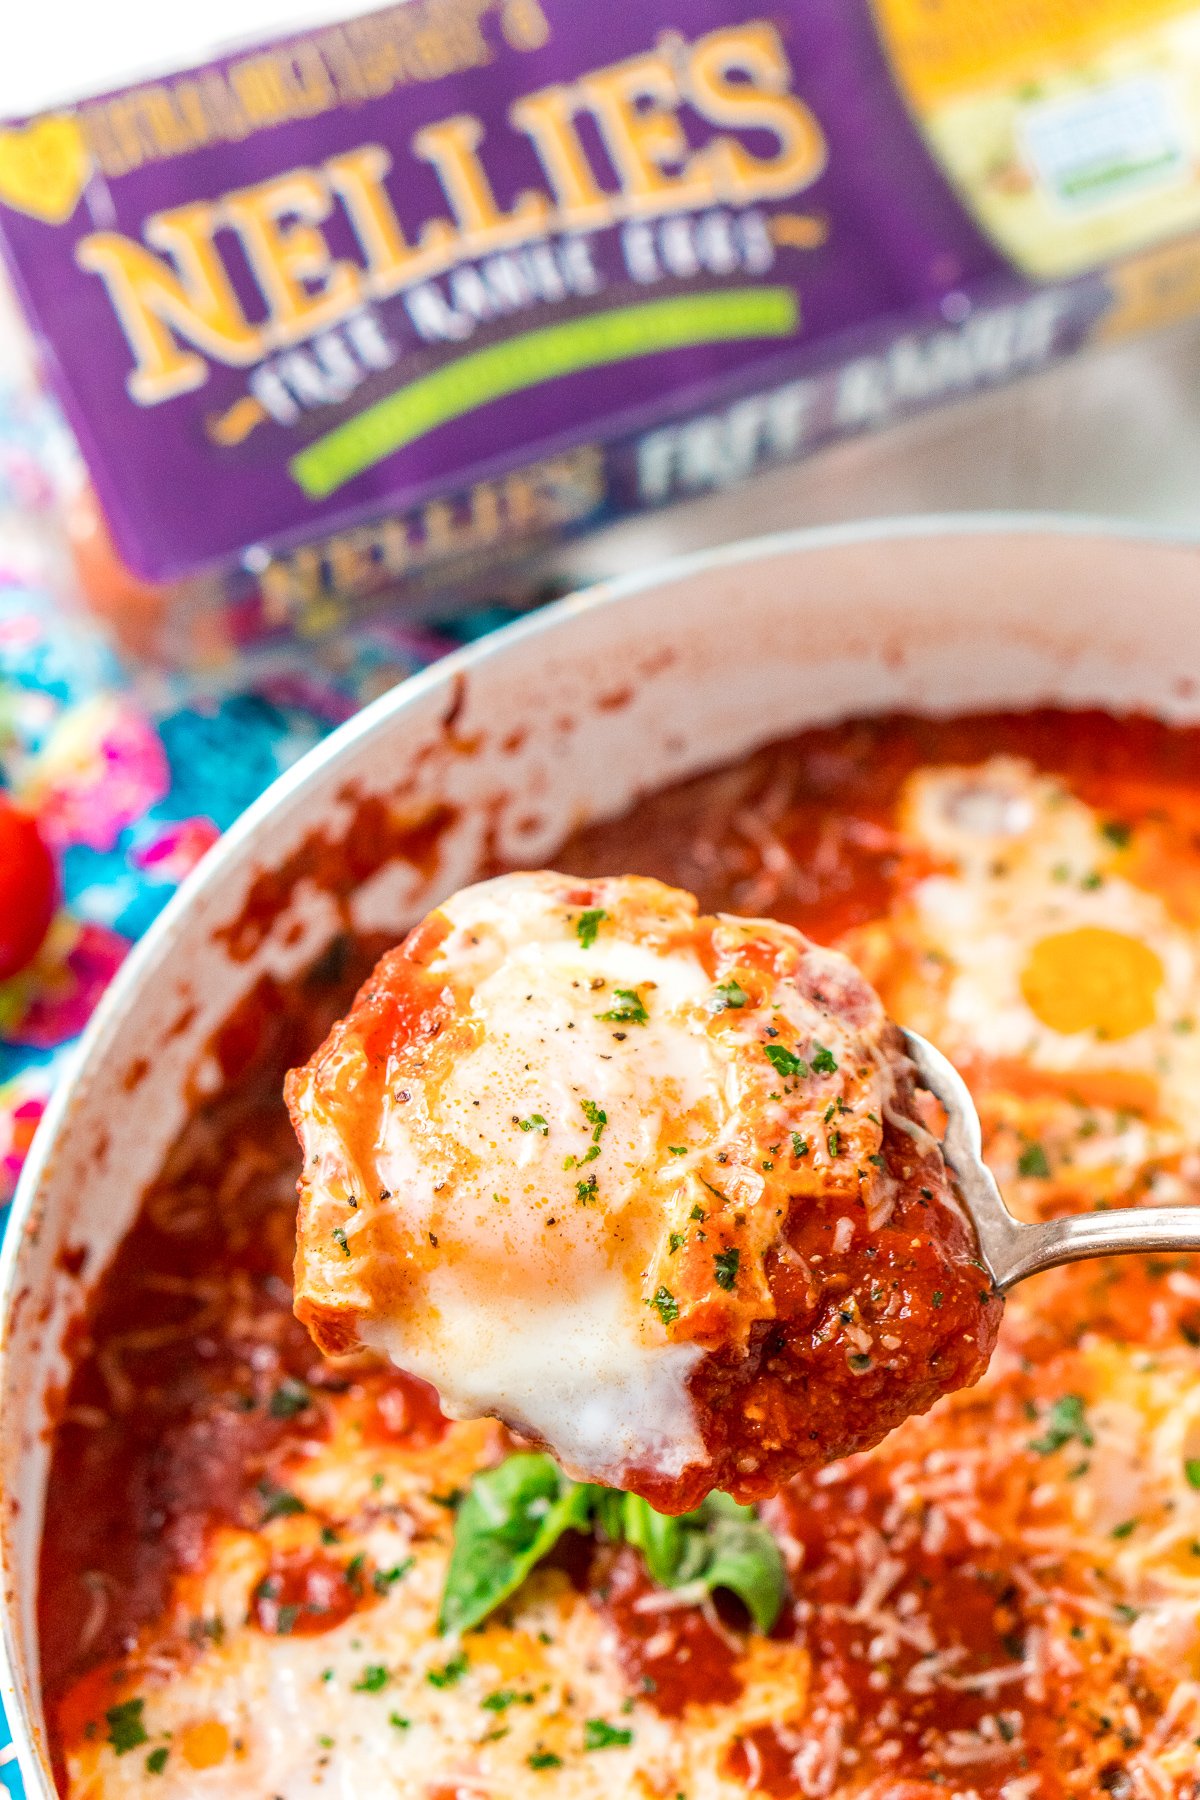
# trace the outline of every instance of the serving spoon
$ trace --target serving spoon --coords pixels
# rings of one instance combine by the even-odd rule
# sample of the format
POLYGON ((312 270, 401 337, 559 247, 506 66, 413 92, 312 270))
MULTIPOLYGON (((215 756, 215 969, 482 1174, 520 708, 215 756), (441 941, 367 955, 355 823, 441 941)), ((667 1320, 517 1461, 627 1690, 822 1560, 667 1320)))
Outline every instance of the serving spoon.
POLYGON ((1008 1211, 992 1173, 983 1160, 980 1120, 966 1083, 945 1056, 917 1032, 902 1031, 921 1084, 940 1102, 948 1118, 941 1150, 957 1181, 962 1201, 976 1229, 982 1259, 997 1291, 1004 1293, 1021 1280, 1055 1266, 1094 1257, 1120 1254, 1200 1250, 1200 1206, 1154 1206, 1096 1211, 1034 1223, 1020 1222, 1008 1211))

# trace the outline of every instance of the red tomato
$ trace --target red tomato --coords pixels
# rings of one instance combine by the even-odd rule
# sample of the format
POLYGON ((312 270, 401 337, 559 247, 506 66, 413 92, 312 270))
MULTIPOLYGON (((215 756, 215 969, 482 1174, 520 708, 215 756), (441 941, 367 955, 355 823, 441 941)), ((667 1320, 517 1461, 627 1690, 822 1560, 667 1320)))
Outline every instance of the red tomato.
POLYGON ((6 979, 30 963, 45 937, 57 904, 57 875, 52 854, 42 838, 35 818, 14 806, 7 796, 0 792, 0 980, 6 979))

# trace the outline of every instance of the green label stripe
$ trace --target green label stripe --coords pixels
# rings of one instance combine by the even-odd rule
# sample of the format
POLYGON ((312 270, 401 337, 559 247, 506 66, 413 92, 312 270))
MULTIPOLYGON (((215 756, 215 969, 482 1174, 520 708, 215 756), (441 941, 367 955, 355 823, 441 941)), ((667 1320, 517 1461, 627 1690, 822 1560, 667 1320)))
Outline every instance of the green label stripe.
POLYGON ((759 287, 681 296, 621 308, 541 328, 460 357, 376 403, 297 453, 288 464, 289 472, 308 498, 322 499, 365 470, 443 424, 463 416, 489 402, 534 387, 558 377, 667 350, 720 341, 787 336, 797 329, 800 308, 794 291, 786 287, 759 287))

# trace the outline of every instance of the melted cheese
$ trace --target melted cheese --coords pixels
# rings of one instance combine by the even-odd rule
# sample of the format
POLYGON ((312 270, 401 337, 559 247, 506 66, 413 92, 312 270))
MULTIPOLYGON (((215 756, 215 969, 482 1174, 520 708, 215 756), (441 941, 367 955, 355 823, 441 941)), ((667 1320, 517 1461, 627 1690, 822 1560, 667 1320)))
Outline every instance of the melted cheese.
POLYGON ((587 883, 544 873, 504 877, 455 895, 378 974, 373 995, 290 1084, 290 1104, 304 1147, 297 1304, 322 1343, 346 1332, 434 1384, 455 1416, 495 1415, 547 1444, 572 1472, 617 1483, 632 1467, 669 1479, 706 1460, 687 1381, 706 1347, 744 1342, 751 1320, 773 1316, 763 1260, 782 1234, 791 1192, 826 1188, 869 1200, 885 1184, 874 1164, 891 1090, 882 1008, 846 962, 774 922, 698 918, 693 897, 637 877, 587 883), (367 1018, 395 992, 398 1010, 381 1051, 367 1018), (425 995, 427 1025, 412 1026, 412 983, 425 995))
MULTIPOLYGON (((806 1643, 730 1633, 744 1690, 732 1701, 692 1703, 683 1718, 665 1718, 628 1682, 610 1621, 558 1569, 539 1569, 502 1614, 462 1637, 437 1635, 436 1612, 451 1546, 452 1516, 437 1498, 503 1451, 498 1427, 459 1423, 431 1450, 365 1443, 354 1391, 333 1400, 334 1431, 275 1472, 310 1510, 251 1531, 218 1530, 197 1570, 178 1578, 171 1608, 131 1655, 118 1682, 109 1668, 96 1672, 68 1758, 71 1794, 81 1800, 192 1799, 295 1800, 389 1794, 419 1800, 442 1791, 503 1798, 532 1791, 535 1778, 555 1800, 682 1792, 696 1800, 731 1800, 747 1791, 729 1758, 740 1740, 760 1726, 780 1732, 816 1794, 839 1800, 861 1793, 860 1773, 889 1769, 887 1742, 864 1771, 845 1757, 836 1692, 810 1697, 806 1643), (321 1545, 323 1531, 339 1564, 405 1571, 378 1596, 370 1579, 352 1616, 313 1636, 266 1633, 254 1625, 254 1595, 273 1556, 321 1545), (104 1711, 136 1696, 146 1740, 120 1755, 107 1740, 104 1711), (588 1749, 590 1719, 629 1733, 629 1742, 588 1749)), ((804 1618, 828 1634, 854 1622, 868 1646, 868 1673, 897 1714, 925 1705, 924 1735, 934 1767, 976 1784, 1057 1694, 1068 1696, 1069 1757, 1086 1793, 1112 1757, 1096 1725, 1133 1654, 1143 1691, 1163 1696, 1120 1765, 1164 1794, 1193 1769, 1200 1711, 1200 1498, 1183 1471, 1200 1446, 1194 1355, 1182 1350, 1147 1356, 1107 1342, 1064 1349, 1029 1374, 1018 1328, 978 1391, 950 1396, 932 1415, 910 1421, 874 1453, 823 1469, 816 1478, 844 1519, 845 1546, 819 1553, 823 1565, 849 1563, 848 1587, 822 1600, 812 1554, 788 1536, 785 1498, 765 1509, 791 1567, 804 1618), (1035 1623, 1019 1642, 980 1665, 955 1644, 955 1619, 926 1572, 950 1544, 949 1568, 999 1567, 1035 1623), (1064 1392, 1078 1396, 1078 1437, 1057 1441, 1048 1427, 1064 1392), (991 1698, 980 1726, 954 1725, 953 1710, 964 1692, 991 1698), (883 1537, 862 1502, 873 1487, 882 1493, 883 1537)), ((1023 1789, 983 1786, 977 1791, 1009 1800, 1023 1789)), ((1112 1732, 1131 1732, 1128 1715, 1115 1709, 1112 1732)))
POLYGON ((450 1550, 453 1515, 434 1498, 501 1452, 500 1433, 492 1424, 459 1424, 432 1450, 363 1443, 359 1403, 352 1393, 336 1402, 336 1430, 286 1472, 286 1481, 312 1512, 275 1520, 256 1533, 223 1529, 211 1540, 202 1567, 178 1582, 170 1626, 183 1633, 182 1646, 150 1637, 132 1659, 130 1679, 118 1685, 106 1669, 93 1684, 96 1726, 69 1753, 72 1792, 112 1800, 153 1792, 159 1799, 314 1800, 329 1793, 350 1800, 384 1794, 420 1800, 442 1791, 508 1800, 540 1780, 558 1800, 602 1800, 613 1793, 672 1792, 730 1800, 745 1789, 718 1769, 740 1731, 802 1715, 809 1660, 804 1647, 734 1636, 743 1691, 733 1703, 690 1706, 686 1731, 641 1698, 631 1699, 612 1627, 559 1570, 541 1569, 526 1583, 511 1623, 500 1615, 464 1637, 438 1635, 435 1621, 450 1550), (318 1545, 335 1531, 337 1562, 402 1573, 380 1597, 366 1578, 360 1608, 345 1621, 313 1636, 265 1633, 252 1623, 256 1590, 272 1556, 318 1545), (110 1705, 137 1695, 147 1741, 120 1755, 107 1743, 103 1714, 110 1705), (588 1750, 588 1720, 602 1720, 630 1740, 588 1750), (195 1752, 205 1746, 221 1752, 208 1767, 196 1767, 195 1752), (202 1619, 209 1625, 197 1648, 187 1624, 202 1619), (148 1772, 145 1758, 165 1751, 161 1772, 148 1772))

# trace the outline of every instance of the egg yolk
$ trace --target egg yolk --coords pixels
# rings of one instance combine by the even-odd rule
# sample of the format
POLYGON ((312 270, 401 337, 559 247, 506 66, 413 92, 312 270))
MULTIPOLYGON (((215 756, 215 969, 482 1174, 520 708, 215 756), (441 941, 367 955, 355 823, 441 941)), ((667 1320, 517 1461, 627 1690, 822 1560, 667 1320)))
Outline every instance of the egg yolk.
POLYGON ((215 1767, 225 1759, 230 1749, 230 1737, 226 1726, 218 1720, 211 1719, 188 1726, 181 1734, 179 1746, 185 1761, 193 1768, 199 1770, 215 1767))
POLYGON ((1159 956, 1139 939, 1107 927, 1086 926, 1048 935, 1035 944, 1020 978, 1021 993, 1040 1023, 1064 1035, 1088 1031, 1105 1040, 1122 1039, 1154 1023, 1157 998, 1165 974, 1159 956))

